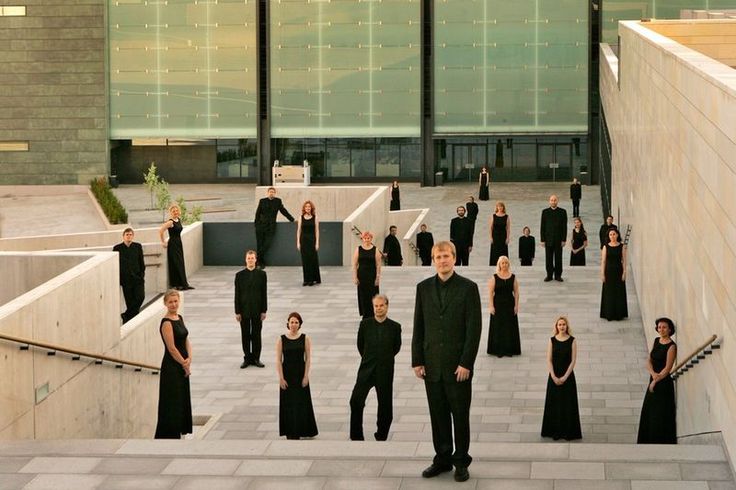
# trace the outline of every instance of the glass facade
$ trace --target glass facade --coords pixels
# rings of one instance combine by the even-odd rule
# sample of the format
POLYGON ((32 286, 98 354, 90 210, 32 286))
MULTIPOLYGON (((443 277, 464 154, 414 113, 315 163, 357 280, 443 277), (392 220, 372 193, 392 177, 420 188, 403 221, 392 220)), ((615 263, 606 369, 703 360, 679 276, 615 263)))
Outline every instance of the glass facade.
POLYGON ((414 180, 420 178, 420 138, 317 138, 311 139, 289 138, 272 140, 273 153, 274 159, 278 159, 282 165, 302 165, 304 160, 308 160, 312 168, 312 177, 316 179, 392 177, 400 177, 414 180))
POLYGON ((273 137, 419 137, 420 100, 420 0, 279 0, 270 2, 270 57, 271 133, 273 137))
POLYGON ((257 175, 257 147, 255 139, 225 139, 216 141, 217 152, 216 150, 217 178, 242 178, 250 180, 254 179, 257 175))
POLYGON ((244 138, 256 136, 256 33, 256 0, 168 0, 134 2, 108 1, 110 65, 110 139, 129 139, 137 137, 198 138, 244 138))
POLYGON ((618 44, 618 22, 622 20, 639 20, 643 18, 672 19, 681 19, 681 11, 685 9, 696 10, 736 9, 736 0, 642 0, 638 1, 622 0, 603 0, 602 5, 602 18, 603 42, 611 44, 618 44))
POLYGON ((435 0, 434 41, 435 53, 434 70, 435 132, 442 133, 588 132, 588 2, 577 0, 522 0, 511 2, 504 0, 435 0))

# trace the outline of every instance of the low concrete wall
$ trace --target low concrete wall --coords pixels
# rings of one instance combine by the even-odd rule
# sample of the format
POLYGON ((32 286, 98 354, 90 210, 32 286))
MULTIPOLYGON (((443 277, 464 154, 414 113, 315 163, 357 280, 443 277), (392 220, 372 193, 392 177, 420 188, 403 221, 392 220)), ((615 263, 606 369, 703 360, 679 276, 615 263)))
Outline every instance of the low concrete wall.
POLYGON ((35 255, 8 253, 0 253, 0 269, 3 273, 3 277, 0 283, 0 306, 27 292, 84 261, 86 257, 73 256, 57 257, 49 257, 41 255, 35 255))
POLYGON ((404 260, 403 265, 408 266, 421 265, 421 261, 416 255, 410 244, 416 245, 416 235, 429 210, 427 207, 422 209, 413 209, 397 211, 390 211, 388 217, 388 226, 396 225, 398 229, 398 233, 402 251, 402 256, 404 260))
POLYGON ((343 264, 351 264, 353 252, 362 243, 359 237, 355 235, 353 228, 355 227, 363 232, 368 231, 373 232, 375 245, 381 250, 385 236, 388 232, 388 214, 390 199, 390 194, 387 187, 373 187, 374 192, 353 211, 343 222, 343 264))
MULTIPOLYGON (((319 219, 323 221, 342 221, 375 192, 377 186, 309 186, 289 184, 275 186, 277 192, 276 196, 282 199, 284 206, 295 218, 301 214, 301 207, 306 200, 311 200, 314 204, 319 219)), ((271 186, 257 186, 254 195, 255 210, 259 200, 267 195, 267 189, 271 186)), ((286 220, 279 213, 278 221, 286 220)))
MULTIPOLYGON (((0 439, 31 438, 108 438, 151 437, 156 416, 158 377, 127 368, 117 369, 110 364, 97 365, 88 360, 73 361, 66 355, 49 356, 42 350, 21 351, 14 343, 0 341, 0 372, 4 373, 4 382, 0 384, 0 439), (46 386, 49 394, 36 401, 37 390, 46 386)), ((162 347, 158 332, 158 324, 163 313, 162 304, 152 305, 127 325, 121 335, 118 315, 110 315, 111 311, 120 311, 117 256, 114 252, 84 253, 36 254, 28 260, 40 260, 43 264, 58 258, 60 269, 76 259, 79 263, 0 307, 0 332, 12 335, 156 365, 160 363, 162 347)), ((6 260, 12 260, 12 254, 0 254, 6 260)))

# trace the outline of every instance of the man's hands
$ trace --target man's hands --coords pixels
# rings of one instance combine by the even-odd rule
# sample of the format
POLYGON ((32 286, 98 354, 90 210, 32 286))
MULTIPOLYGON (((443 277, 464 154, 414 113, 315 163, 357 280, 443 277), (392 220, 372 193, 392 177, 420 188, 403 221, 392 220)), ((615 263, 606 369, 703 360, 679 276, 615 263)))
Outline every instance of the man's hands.
POLYGON ((462 382, 467 381, 470 377, 470 375, 471 371, 459 365, 455 371, 456 377, 457 382, 462 382))
POLYGON ((425 374, 425 369, 423 365, 421 366, 417 366, 413 368, 415 376, 420 379, 424 379, 426 372, 425 374))

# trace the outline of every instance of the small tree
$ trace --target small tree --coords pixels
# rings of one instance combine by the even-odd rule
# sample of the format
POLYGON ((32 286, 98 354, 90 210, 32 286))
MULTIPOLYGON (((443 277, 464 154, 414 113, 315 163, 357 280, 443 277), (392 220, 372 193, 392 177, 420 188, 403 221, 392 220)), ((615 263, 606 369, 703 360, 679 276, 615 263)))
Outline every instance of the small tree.
POLYGON ((157 174, 157 169, 153 160, 148 170, 144 175, 144 180, 145 184, 149 191, 150 195, 150 209, 154 209, 154 194, 159 183, 159 178, 157 174))
POLYGON ((188 225, 197 221, 200 221, 203 213, 203 210, 201 206, 196 205, 192 207, 191 212, 188 209, 185 201, 183 196, 179 196, 176 201, 179 206, 181 210, 181 217, 183 225, 188 225))
POLYGON ((168 183, 161 178, 155 188, 156 198, 157 205, 158 209, 162 210, 162 221, 166 221, 166 212, 168 208, 172 201, 172 197, 170 192, 168 183))

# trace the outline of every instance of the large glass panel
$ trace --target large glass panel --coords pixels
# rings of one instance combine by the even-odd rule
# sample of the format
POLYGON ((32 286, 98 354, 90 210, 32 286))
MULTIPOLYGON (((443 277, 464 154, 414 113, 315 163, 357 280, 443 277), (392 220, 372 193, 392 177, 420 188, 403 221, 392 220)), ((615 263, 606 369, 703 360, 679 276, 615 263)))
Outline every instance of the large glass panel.
POLYGON ((281 0, 270 4, 271 131, 274 137, 323 137, 328 136, 361 137, 418 136, 420 104, 420 0, 375 0, 349 1, 281 0))
POLYGON ((255 140, 241 139, 237 140, 230 139, 216 141, 217 149, 217 176, 224 178, 253 178, 256 176, 257 154, 257 146, 255 140))
POLYGON ((139 137, 232 138, 256 137, 256 0, 220 0, 216 1, 176 0, 149 2, 126 2, 109 0, 108 4, 110 51, 110 138, 127 139, 139 137))
POLYGON ((560 0, 553 2, 542 0, 435 0, 434 46, 435 52, 435 131, 439 133, 462 133, 577 132, 587 132, 588 20, 588 4, 579 0, 560 0))

